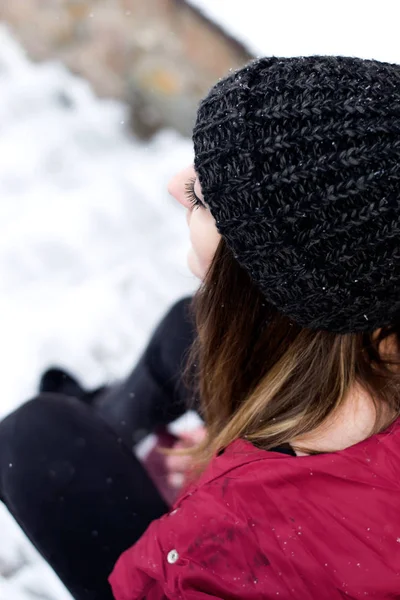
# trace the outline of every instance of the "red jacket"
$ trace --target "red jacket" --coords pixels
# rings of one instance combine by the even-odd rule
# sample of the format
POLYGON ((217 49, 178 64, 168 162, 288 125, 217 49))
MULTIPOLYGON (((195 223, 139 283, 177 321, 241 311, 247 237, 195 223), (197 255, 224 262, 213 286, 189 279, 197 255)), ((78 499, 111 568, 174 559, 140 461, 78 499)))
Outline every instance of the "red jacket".
POLYGON ((246 441, 239 440, 231 444, 221 456, 215 458, 200 479, 176 503, 172 511, 153 523, 138 542, 121 556, 110 578, 116 600, 161 600, 169 599, 205 600, 213 598, 256 600, 265 599, 284 600, 389 599, 400 598, 400 420, 388 430, 341 452, 305 457, 295 457, 259 450, 246 441))

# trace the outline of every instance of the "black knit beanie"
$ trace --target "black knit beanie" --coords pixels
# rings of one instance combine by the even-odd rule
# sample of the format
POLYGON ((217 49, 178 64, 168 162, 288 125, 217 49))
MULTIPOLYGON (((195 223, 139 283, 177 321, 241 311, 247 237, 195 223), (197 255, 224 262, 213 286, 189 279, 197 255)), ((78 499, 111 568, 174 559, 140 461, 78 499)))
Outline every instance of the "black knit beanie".
POLYGON ((221 233, 237 259, 270 302, 302 326, 342 333, 373 330, 382 325, 392 324, 400 318, 400 66, 355 58, 314 56, 294 58, 262 58, 217 83, 200 105, 193 135, 196 169, 205 199, 221 233))

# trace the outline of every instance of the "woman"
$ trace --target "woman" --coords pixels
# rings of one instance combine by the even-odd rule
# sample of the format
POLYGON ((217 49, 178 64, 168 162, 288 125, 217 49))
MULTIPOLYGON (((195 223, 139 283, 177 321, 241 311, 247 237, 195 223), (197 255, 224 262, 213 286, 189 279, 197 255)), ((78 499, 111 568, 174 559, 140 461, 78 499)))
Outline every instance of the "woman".
MULTIPOLYGON (((77 585, 94 567, 100 553, 77 531, 84 544, 76 561, 77 548, 64 531, 96 513, 108 521, 95 536, 99 549, 117 536, 127 549, 119 559, 109 580, 116 600, 140 599, 265 598, 395 598, 400 590, 400 380, 399 369, 400 305, 400 141, 400 66, 343 57, 312 57, 288 59, 262 58, 218 83, 200 106, 193 135, 196 163, 173 179, 169 191, 186 207, 192 244, 188 265, 203 281, 193 303, 197 334, 188 362, 189 381, 195 382, 208 435, 192 454, 193 464, 190 480, 171 511, 156 502, 156 493, 136 467, 132 477, 132 456, 124 455, 110 431, 108 437, 94 411, 84 412, 93 445, 78 456, 95 470, 110 466, 110 500, 105 492, 71 495, 79 475, 65 468, 64 485, 76 510, 38 512, 41 521, 55 524, 53 535, 63 536, 72 543, 55 562, 47 539, 39 547, 78 598, 108 598, 106 588, 77 585), (138 515, 143 528, 152 522, 138 542, 138 515), (74 584, 70 560, 80 565, 74 584), (127 509, 119 511, 125 492, 127 509)), ((63 401, 64 416, 48 432, 41 426, 41 445, 72 417, 73 409, 63 401)), ((27 434, 14 427, 15 444, 27 434)), ((29 411, 35 415, 35 400, 29 411)))

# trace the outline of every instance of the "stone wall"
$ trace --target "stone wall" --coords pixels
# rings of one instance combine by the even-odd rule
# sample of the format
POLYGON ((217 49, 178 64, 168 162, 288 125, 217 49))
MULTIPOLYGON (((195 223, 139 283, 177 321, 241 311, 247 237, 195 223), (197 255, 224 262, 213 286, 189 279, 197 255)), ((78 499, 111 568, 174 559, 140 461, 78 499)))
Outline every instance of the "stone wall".
POLYGON ((173 127, 185 135, 190 134, 198 101, 218 78, 248 61, 252 57, 247 50, 182 0, 0 0, 0 19, 8 24, 34 60, 60 59, 73 71, 87 78, 99 95, 120 98, 131 105, 131 124, 136 133, 145 138, 164 125, 173 127))

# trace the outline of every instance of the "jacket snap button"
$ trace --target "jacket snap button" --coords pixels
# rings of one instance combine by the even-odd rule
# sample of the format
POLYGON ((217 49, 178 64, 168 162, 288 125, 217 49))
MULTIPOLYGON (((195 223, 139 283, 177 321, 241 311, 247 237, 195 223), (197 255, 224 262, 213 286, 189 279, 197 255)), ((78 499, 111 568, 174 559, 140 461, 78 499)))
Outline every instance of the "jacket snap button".
POLYGON ((174 549, 168 553, 167 558, 169 564, 173 564, 179 559, 179 555, 177 551, 174 549))

